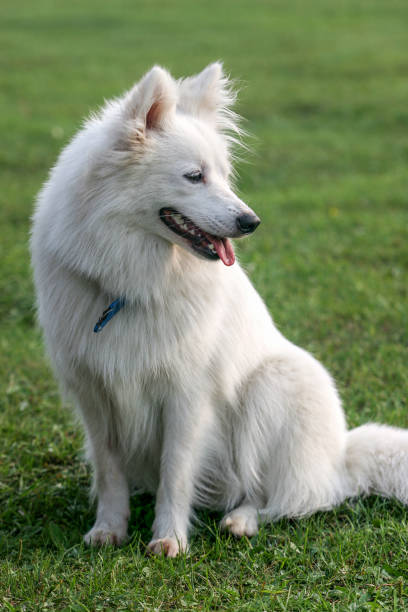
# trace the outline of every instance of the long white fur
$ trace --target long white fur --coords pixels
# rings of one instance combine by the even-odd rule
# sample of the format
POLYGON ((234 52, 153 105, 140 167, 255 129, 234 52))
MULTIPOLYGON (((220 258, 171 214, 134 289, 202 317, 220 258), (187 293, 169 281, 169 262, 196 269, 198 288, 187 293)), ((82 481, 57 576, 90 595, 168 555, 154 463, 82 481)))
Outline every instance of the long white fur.
POLYGON ((55 372, 65 393, 73 399, 82 418, 87 437, 86 448, 94 470, 94 491, 98 499, 97 520, 85 539, 91 543, 120 543, 126 538, 130 491, 149 490, 158 496, 150 550, 172 556, 185 549, 193 506, 221 508, 228 512, 220 525, 237 535, 256 533, 258 519, 270 520, 285 516, 300 516, 338 504, 348 496, 372 491, 408 502, 408 433, 404 430, 369 424, 347 433, 341 403, 330 375, 310 354, 288 342, 275 327, 267 309, 238 263, 230 267, 197 257, 158 217, 160 207, 174 207, 209 233, 237 237, 236 217, 251 210, 231 191, 231 144, 240 133, 231 105, 235 96, 218 62, 196 76, 176 82, 164 69, 155 66, 131 91, 90 119, 62 152, 38 198, 32 233, 32 259, 38 299, 38 315, 55 372), (94 324, 111 300, 123 296, 127 304, 98 335, 93 333, 94 324), (204 167, 207 181, 196 186, 182 175, 204 167))

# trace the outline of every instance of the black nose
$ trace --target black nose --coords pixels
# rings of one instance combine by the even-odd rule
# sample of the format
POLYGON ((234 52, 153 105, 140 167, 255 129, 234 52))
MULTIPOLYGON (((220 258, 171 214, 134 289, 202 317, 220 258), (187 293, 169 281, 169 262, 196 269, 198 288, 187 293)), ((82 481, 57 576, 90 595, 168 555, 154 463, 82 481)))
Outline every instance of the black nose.
POLYGON ((245 213, 238 216, 236 222, 237 226, 241 233, 246 234, 252 233, 256 229, 260 223, 260 219, 254 214, 249 213, 245 213))

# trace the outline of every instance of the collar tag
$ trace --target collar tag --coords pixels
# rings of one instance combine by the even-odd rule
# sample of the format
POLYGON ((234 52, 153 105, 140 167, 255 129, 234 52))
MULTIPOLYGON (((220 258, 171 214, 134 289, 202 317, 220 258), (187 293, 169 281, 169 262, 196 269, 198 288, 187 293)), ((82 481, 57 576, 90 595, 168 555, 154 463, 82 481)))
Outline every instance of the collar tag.
POLYGON ((109 305, 107 309, 103 311, 102 315, 97 322, 95 326, 93 332, 97 333, 102 330, 105 325, 114 317, 125 304, 125 298, 118 298, 113 302, 109 305))

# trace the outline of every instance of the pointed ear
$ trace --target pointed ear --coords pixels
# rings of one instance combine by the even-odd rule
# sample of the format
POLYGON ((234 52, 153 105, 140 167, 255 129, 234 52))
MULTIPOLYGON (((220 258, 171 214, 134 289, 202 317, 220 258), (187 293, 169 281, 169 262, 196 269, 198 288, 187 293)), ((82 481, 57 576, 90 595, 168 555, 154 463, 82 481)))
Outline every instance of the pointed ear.
POLYGON ((223 73, 223 67, 219 61, 209 65, 201 72, 195 76, 184 79, 179 82, 179 105, 184 111, 193 115, 207 119, 216 124, 218 116, 229 109, 235 101, 236 96, 227 77, 223 73))
POLYGON ((126 122, 136 122, 138 131, 159 129, 163 128, 166 122, 175 110, 177 99, 177 92, 176 83, 168 72, 159 66, 154 66, 130 91, 126 96, 123 103, 123 116, 126 122))

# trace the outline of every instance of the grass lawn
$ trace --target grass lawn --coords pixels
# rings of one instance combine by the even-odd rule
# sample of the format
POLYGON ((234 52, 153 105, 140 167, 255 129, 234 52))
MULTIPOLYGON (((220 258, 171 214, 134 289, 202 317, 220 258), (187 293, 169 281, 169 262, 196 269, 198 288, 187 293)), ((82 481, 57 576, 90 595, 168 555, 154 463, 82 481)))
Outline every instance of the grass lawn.
POLYGON ((154 63, 164 64, 177 76, 192 74, 214 59, 223 59, 227 70, 242 83, 238 109, 246 118, 253 152, 240 167, 240 193, 263 219, 257 233, 239 246, 240 257, 283 333, 321 359, 338 381, 351 427, 373 419, 408 428, 407 394, 408 294, 408 5, 406 0, 296 0, 210 0, 203 2, 152 0, 105 2, 98 1, 2 0, 0 7, 0 165, 2 170, 0 244, 0 608, 6 610, 326 610, 400 610, 408 608, 408 529, 406 508, 397 503, 375 497, 347 502, 336 510, 299 521, 282 521, 262 528, 257 537, 236 541, 217 532, 218 515, 203 513, 193 534, 191 556, 174 560, 145 557, 144 546, 149 540, 154 505, 149 497, 133 498, 129 543, 119 549, 88 550, 80 537, 91 526, 94 513, 88 502, 89 472, 81 456, 81 433, 62 404, 43 352, 41 337, 35 323, 27 241, 32 202, 58 153, 90 110, 127 88, 154 63))

